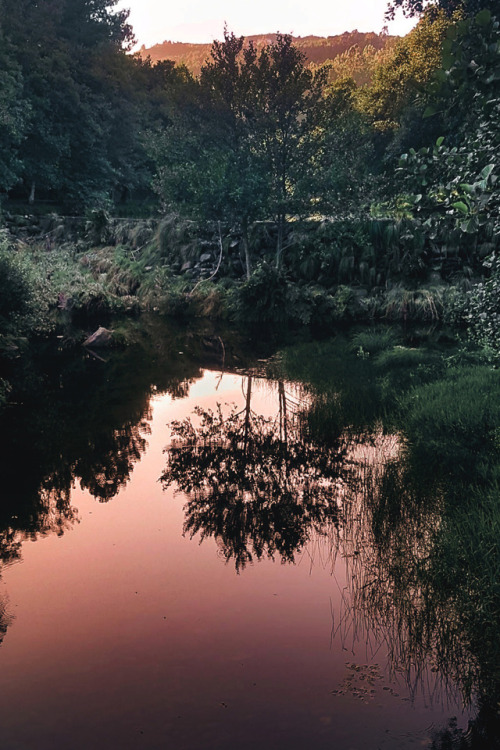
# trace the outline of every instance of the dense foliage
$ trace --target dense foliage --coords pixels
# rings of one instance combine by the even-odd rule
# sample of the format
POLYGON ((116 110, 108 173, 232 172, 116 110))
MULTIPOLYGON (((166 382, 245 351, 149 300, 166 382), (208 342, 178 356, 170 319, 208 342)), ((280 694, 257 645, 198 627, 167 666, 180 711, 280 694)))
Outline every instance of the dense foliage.
MULTIPOLYGON (((378 317, 439 320, 467 326, 476 343, 497 353, 498 217, 499 75, 499 23, 488 8, 477 9, 474 3, 394 3, 422 16, 415 29, 405 38, 385 45, 377 38, 353 48, 351 36, 342 36, 339 56, 327 67, 288 35, 276 34, 267 39, 246 40, 226 30, 223 39, 214 43, 197 76, 170 61, 153 61, 128 53, 134 38, 125 11, 118 11, 113 0, 31 3, 2 0, 0 20, 0 186, 8 209, 45 200, 70 213, 87 212, 91 228, 77 238, 80 255, 65 247, 63 266, 77 260, 74 277, 83 283, 75 294, 46 268, 62 266, 57 257, 43 263, 41 249, 54 250, 58 230, 42 231, 31 276, 38 289, 50 289, 51 301, 70 298, 75 306, 98 310, 133 309, 144 304, 174 313, 193 310, 193 300, 203 294, 202 308, 232 314, 239 322, 328 328, 334 321, 378 317), (132 210, 131 200, 146 202, 165 216, 154 231, 114 232, 109 213, 132 210), (208 276, 220 283, 213 293, 197 283, 208 276)), ((28 253, 24 244, 20 251, 25 265, 28 253)))
POLYGON ((167 121, 171 97, 166 93, 185 77, 183 72, 174 70, 173 64, 151 65, 127 54, 133 39, 126 12, 115 10, 116 0, 61 0, 37 3, 2 0, 0 5, 1 69, 0 106, 0 191, 11 191, 11 196, 35 201, 37 197, 54 201, 72 210, 122 197, 129 191, 147 191, 152 169, 142 145, 141 134, 150 123, 167 121))

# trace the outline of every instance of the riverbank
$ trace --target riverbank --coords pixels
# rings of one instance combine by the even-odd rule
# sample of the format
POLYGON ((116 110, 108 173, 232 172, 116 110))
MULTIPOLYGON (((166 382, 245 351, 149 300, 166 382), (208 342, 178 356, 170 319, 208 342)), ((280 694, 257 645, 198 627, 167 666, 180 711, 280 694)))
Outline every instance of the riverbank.
MULTIPOLYGON (((422 269, 417 274, 409 261, 390 256, 410 253, 400 235, 406 227, 393 224, 386 220, 359 223, 323 221, 290 224, 289 249, 279 270, 270 262, 269 249, 274 241, 275 227, 269 223, 256 225, 253 241, 253 272, 246 278, 241 234, 229 228, 185 221, 174 215, 158 219, 113 219, 103 211, 95 210, 86 217, 32 216, 7 217, 0 244, 5 290, 15 284, 18 307, 26 297, 27 307, 37 306, 39 318, 43 308, 82 317, 153 310, 163 314, 233 320, 242 325, 272 323, 272 328, 307 326, 319 328, 340 322, 383 320, 401 322, 459 323, 462 301, 475 278, 459 279, 460 260, 438 264, 438 254, 418 259, 422 269)), ((8 301, 1 312, 4 319, 9 316, 8 301)), ((20 312, 11 301, 13 314, 20 312)))
MULTIPOLYGON (((156 219, 113 218, 99 209, 85 217, 33 216, 6 216, 0 242, 0 269, 2 280, 2 299, 0 305, 0 359, 4 361, 19 355, 34 338, 59 338, 79 344, 100 326, 109 327, 114 319, 149 313, 182 321, 207 319, 230 325, 250 336, 280 340, 292 333, 315 337, 326 337, 340 327, 394 323, 406 326, 425 325, 447 331, 448 336, 466 335, 490 362, 498 358, 500 330, 496 290, 498 271, 490 272, 490 278, 468 278, 444 257, 437 271, 438 252, 428 256, 418 274, 403 257, 402 229, 384 220, 370 224, 318 221, 289 226, 289 249, 279 271, 269 261, 269 249, 275 238, 273 224, 256 225, 252 249, 255 267, 246 279, 241 235, 231 228, 185 221, 174 215, 156 219)), ((5 402, 9 381, 2 366, 0 398, 5 402)), ((112 343, 125 345, 127 336, 117 333, 112 343)))

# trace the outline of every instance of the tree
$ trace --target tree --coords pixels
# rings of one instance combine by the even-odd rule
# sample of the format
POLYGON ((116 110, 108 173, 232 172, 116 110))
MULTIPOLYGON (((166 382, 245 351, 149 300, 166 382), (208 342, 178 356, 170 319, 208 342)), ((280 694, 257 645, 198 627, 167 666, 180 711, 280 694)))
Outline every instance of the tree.
POLYGON ((255 51, 252 45, 244 50, 244 39, 236 37, 225 30, 224 42, 214 41, 212 48, 212 59, 203 66, 199 80, 192 81, 183 102, 178 104, 169 127, 151 136, 150 151, 157 164, 156 186, 165 204, 182 210, 195 218, 223 221, 240 226, 243 241, 246 276, 250 277, 251 265, 248 237, 248 230, 251 223, 265 215, 268 192, 268 178, 261 153, 252 132, 252 119, 255 108, 255 89, 250 70, 255 51))
POLYGON ((247 279, 251 272, 251 263, 248 236, 249 224, 264 216, 269 198, 269 183, 267 167, 255 127, 259 117, 255 73, 257 54, 255 46, 251 43, 245 47, 244 37, 238 37, 224 29, 224 42, 213 41, 211 59, 201 68, 200 85, 204 96, 209 103, 212 116, 217 124, 216 131, 212 130, 224 168, 219 173, 222 182, 219 186, 231 218, 236 218, 241 227, 247 279))
POLYGON ((23 79, 21 67, 13 57, 11 48, 3 33, 2 25, 0 27, 0 191, 7 191, 19 178, 22 168, 22 163, 18 152, 18 148, 23 138, 30 108, 29 103, 23 98, 23 79))
POLYGON ((456 10, 463 12, 469 16, 473 16, 484 8, 490 8, 493 12, 497 5, 496 0, 390 0, 388 6, 386 13, 387 20, 393 20, 397 10, 401 9, 406 16, 411 17, 419 16, 427 10, 434 11, 438 9, 443 10, 450 18, 456 10))
POLYGON ((357 107, 358 91, 354 78, 341 78, 336 80, 328 90, 323 105, 323 122, 320 136, 321 147, 315 156, 311 172, 305 176, 307 181, 303 188, 314 195, 314 206, 318 214, 332 216, 337 220, 359 215, 366 211, 372 199, 373 175, 373 167, 376 163, 373 142, 373 135, 367 116, 357 107))
POLYGON ((357 92, 357 106, 369 119, 376 130, 382 133, 391 133, 397 131, 400 127, 402 119, 414 105, 417 97, 423 93, 433 74, 440 67, 442 58, 442 45, 452 21, 441 11, 434 14, 425 14, 416 27, 405 37, 401 39, 383 56, 373 72, 371 84, 357 92))
POLYGON ((34 201, 38 188, 46 195, 64 195, 65 202, 81 206, 106 193, 113 180, 113 168, 109 159, 108 148, 112 117, 108 101, 99 89, 94 72, 98 66, 96 61, 108 50, 122 56, 132 41, 131 27, 126 23, 127 12, 114 10, 117 0, 52 0, 36 3, 25 1, 2 0, 2 14, 11 70, 16 71, 21 102, 25 102, 25 115, 22 136, 14 144, 20 164, 16 176, 21 175, 30 197, 34 201))
POLYGON ((314 72, 306 67, 304 54, 293 45, 291 36, 278 34, 276 41, 263 48, 251 63, 255 80, 256 112, 254 130, 266 161, 270 183, 270 208, 275 218, 278 230, 276 252, 276 268, 281 268, 285 222, 288 214, 311 210, 311 199, 315 196, 303 188, 315 165, 315 158, 320 154, 323 144, 324 126, 324 91, 327 78, 327 69, 320 69, 314 72))
POLYGON ((170 128, 151 140, 151 151, 157 161, 157 188, 166 202, 181 207, 198 217, 236 222, 242 230, 247 278, 251 269, 247 234, 250 224, 258 219, 274 217, 278 229, 275 266, 281 266, 284 230, 287 215, 310 209, 312 194, 303 189, 321 147, 323 131, 320 127, 326 79, 326 71, 311 72, 305 65, 305 56, 293 46, 291 37, 278 34, 276 40, 259 49, 226 30, 223 42, 214 42, 210 59, 202 68, 192 109, 184 107, 170 128))
POLYGON ((436 72, 426 97, 428 105, 424 115, 439 125, 442 134, 433 145, 410 150, 399 159, 396 186, 412 217, 412 232, 421 237, 432 251, 432 262, 435 270, 470 274, 484 272, 488 281, 474 285, 467 297, 462 313, 472 338, 498 356, 500 336, 498 294, 499 268, 494 254, 498 247, 500 232, 500 193, 498 186, 500 135, 500 69, 497 52, 500 40, 500 24, 485 10, 472 19, 464 19, 449 29, 444 45, 443 64, 436 72))

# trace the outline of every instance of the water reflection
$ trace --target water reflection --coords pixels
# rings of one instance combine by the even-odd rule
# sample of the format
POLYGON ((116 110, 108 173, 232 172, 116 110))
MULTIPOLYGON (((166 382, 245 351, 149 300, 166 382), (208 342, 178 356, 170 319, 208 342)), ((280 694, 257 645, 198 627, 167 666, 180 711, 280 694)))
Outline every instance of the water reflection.
POLYGON ((500 608, 483 562, 474 563, 467 510, 456 498, 475 496, 472 488, 444 483, 442 476, 427 473, 404 434, 387 434, 376 420, 362 427, 350 425, 341 387, 315 397, 313 389, 289 409, 283 381, 274 382, 278 404, 276 417, 266 418, 253 412, 251 405, 253 382, 250 376, 245 381, 245 407, 225 413, 219 404, 216 411, 198 409, 195 417, 171 424, 173 435, 162 480, 165 487, 175 484, 186 495, 184 531, 189 537, 214 538, 225 561, 232 561, 239 572, 254 560, 277 556, 283 562, 293 562, 313 534, 324 539, 332 558, 331 567, 340 559, 347 561, 348 589, 343 593, 341 610, 335 614, 334 633, 348 649, 362 644, 374 662, 383 643, 387 649, 391 673, 404 681, 410 699, 454 704, 458 689, 465 703, 478 705, 478 715, 466 734, 452 725, 435 734, 433 747, 481 748, 495 745, 499 727, 498 702, 500 691, 498 644, 500 608), (331 413, 344 416, 343 430, 338 419, 332 424, 331 413))
POLYGON ((452 725, 435 736, 433 747, 490 748, 499 747, 500 729, 499 702, 500 692, 500 666, 498 656, 498 633, 500 629, 500 610, 489 568, 493 569, 492 550, 475 551, 484 558, 482 566, 476 566, 469 536, 481 523, 480 517, 472 520, 470 511, 456 504, 456 486, 445 485, 439 478, 426 475, 424 467, 415 462, 411 445, 404 444, 397 455, 387 454, 384 461, 364 461, 359 495, 352 492, 345 505, 346 544, 355 557, 350 567, 350 602, 344 611, 345 625, 358 627, 358 635, 363 637, 363 627, 382 636, 388 645, 392 669, 404 675, 406 683, 413 694, 419 689, 431 699, 441 700, 458 689, 466 705, 475 704, 479 709, 466 735, 452 725))
MULTIPOLYGON (((375 667, 380 649, 388 651, 390 669, 405 682, 410 699, 442 700, 457 687, 465 700, 476 701, 477 715, 467 734, 452 724, 434 734, 434 749, 498 747, 499 654, 500 606, 492 578, 496 554, 492 508, 498 503, 498 492, 485 493, 466 485, 453 486, 440 475, 429 475, 399 423, 397 432, 376 401, 377 390, 373 381, 363 390, 369 362, 353 359, 358 376, 351 376, 349 358, 343 353, 337 369, 325 366, 324 384, 318 389, 312 381, 293 387, 282 378, 268 383, 277 407, 270 417, 259 412, 255 398, 264 381, 252 374, 242 377, 243 399, 241 407, 198 408, 192 417, 174 423, 162 478, 163 487, 174 485, 185 495, 184 531, 187 536, 215 541, 224 560, 241 572, 251 563, 269 558, 293 564, 312 542, 328 550, 330 570, 342 560, 347 562, 347 585, 334 620, 334 634, 345 648, 362 646, 373 664, 356 672, 368 685, 378 673, 375 667), (469 520, 467 503, 481 506, 483 516, 469 520), (477 555, 478 539, 490 538, 484 556, 477 555), (488 536, 474 536, 478 522, 491 529, 488 536)), ((111 354, 106 363, 81 355, 61 356, 28 373, 18 407, 5 414, 2 428, 7 436, 1 457, 4 498, 0 512, 0 562, 7 564, 18 559, 23 542, 50 534, 62 534, 79 520, 71 501, 71 489, 76 481, 99 502, 109 502, 126 486, 148 445, 152 395, 161 392, 183 399, 202 372, 203 365, 216 363, 234 371, 246 364, 243 357, 231 359, 230 347, 204 334, 192 343, 161 335, 111 354)), ((0 641, 9 626, 8 608, 0 601, 0 641)), ((316 364, 310 356, 306 364, 311 371, 316 364)))
MULTIPOLYGON (((224 345, 220 336, 207 327, 194 331, 186 331, 153 318, 143 318, 138 326, 129 321, 126 328, 127 346, 108 351, 104 357, 95 358, 79 347, 54 346, 47 344, 34 347, 21 358, 12 360, 6 373, 15 385, 11 405, 0 416, 0 432, 4 437, 0 454, 0 471, 2 478, 0 513, 0 566, 21 560, 21 550, 24 543, 52 534, 61 535, 78 522, 78 511, 71 503, 71 493, 77 483, 99 502, 109 502, 129 483, 135 466, 147 449, 151 415, 151 397, 159 393, 169 393, 173 399, 186 399, 192 384, 202 377, 204 365, 223 360, 230 367, 247 364, 249 354, 239 347, 237 338, 228 336, 224 345)), ((10 621, 0 606, 0 637, 4 636, 10 621)))
POLYGON ((199 533, 202 540, 213 536, 225 561, 232 560, 238 572, 255 559, 280 557, 281 562, 292 562, 315 532, 324 535, 337 521, 336 487, 345 471, 343 460, 347 446, 342 441, 328 446, 311 441, 296 398, 286 392, 284 382, 277 382, 278 410, 274 417, 265 417, 252 410, 253 376, 248 376, 245 381, 245 407, 241 410, 234 406, 229 413, 224 413, 221 404, 217 404, 216 411, 196 409, 199 425, 195 426, 190 418, 172 423, 173 440, 167 451, 167 464, 161 479, 165 488, 174 483, 186 496, 184 532, 192 537, 199 533))
MULTIPOLYGON (((450 626, 455 620, 448 601, 439 602, 432 595, 430 583, 426 575, 435 550, 435 538, 440 529, 443 509, 443 498, 436 492, 431 503, 422 504, 422 482, 414 486, 402 469, 404 465, 404 445, 398 436, 380 433, 372 435, 371 441, 353 446, 348 458, 356 468, 344 492, 342 506, 342 555, 348 562, 348 589, 343 598, 336 631, 347 644, 349 634, 356 643, 374 643, 373 649, 380 648, 380 643, 386 644, 391 673, 403 679, 412 701, 420 691, 429 701, 442 700, 447 688, 455 685, 457 676, 443 670, 443 650, 450 634, 450 626)), ((460 663, 465 657, 463 648, 455 654, 460 663)))
POLYGON ((107 352, 105 358, 97 359, 80 348, 35 348, 25 358, 13 361, 8 376, 17 385, 12 397, 13 404, 1 415, 0 429, 5 438, 0 455, 4 500, 1 512, 6 523, 14 514, 21 519, 24 505, 26 515, 36 518, 43 493, 49 491, 59 493, 58 507, 62 508, 76 480, 97 499, 104 502, 116 496, 129 480, 134 466, 146 450, 150 417, 150 398, 156 393, 168 393, 175 399, 186 398, 192 384, 202 377, 203 367, 217 360, 227 362, 229 367, 246 364, 246 355, 229 336, 224 345, 220 336, 205 330, 185 332, 155 319, 144 318, 136 329, 130 321, 126 333, 129 345, 107 352))

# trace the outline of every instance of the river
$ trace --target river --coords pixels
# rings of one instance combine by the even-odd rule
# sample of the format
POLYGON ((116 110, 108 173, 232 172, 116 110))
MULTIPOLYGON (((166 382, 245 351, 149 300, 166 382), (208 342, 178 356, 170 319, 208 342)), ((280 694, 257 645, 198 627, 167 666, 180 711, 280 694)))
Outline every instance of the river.
MULTIPOLYGON (((445 747, 439 743, 449 724, 455 732, 465 731, 474 709, 437 658, 439 643, 416 644, 395 580, 390 573, 366 498, 402 448, 399 434, 380 424, 361 430, 349 424, 320 440, 308 421, 315 396, 308 384, 288 374, 281 358, 227 341, 222 333, 161 330, 156 326, 125 351, 46 355, 25 375, 24 394, 4 419, 4 499, 0 540, 3 643, 0 648, 0 747, 12 750, 175 748, 181 750, 326 749, 445 747)), ((439 503, 408 544, 419 545, 417 557, 429 548, 425 530, 440 527, 439 503)))

